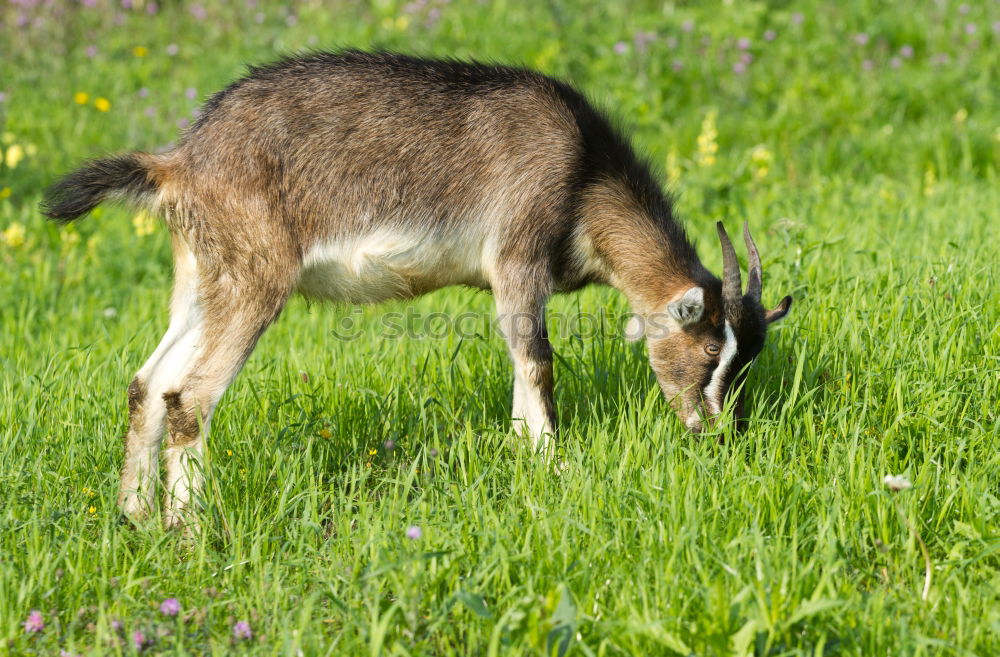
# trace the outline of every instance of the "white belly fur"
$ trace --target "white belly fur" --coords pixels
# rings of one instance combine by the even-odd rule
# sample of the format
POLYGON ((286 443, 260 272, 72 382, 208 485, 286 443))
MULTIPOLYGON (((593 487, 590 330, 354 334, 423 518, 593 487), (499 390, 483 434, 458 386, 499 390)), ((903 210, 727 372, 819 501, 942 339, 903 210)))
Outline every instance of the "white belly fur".
POLYGON ((412 297, 450 284, 464 284, 489 288, 489 272, 492 268, 491 247, 486 237, 473 232, 449 231, 447 237, 432 234, 409 233, 386 229, 378 229, 368 234, 323 242, 313 247, 305 255, 297 290, 305 297, 351 303, 375 303, 390 299, 412 297))

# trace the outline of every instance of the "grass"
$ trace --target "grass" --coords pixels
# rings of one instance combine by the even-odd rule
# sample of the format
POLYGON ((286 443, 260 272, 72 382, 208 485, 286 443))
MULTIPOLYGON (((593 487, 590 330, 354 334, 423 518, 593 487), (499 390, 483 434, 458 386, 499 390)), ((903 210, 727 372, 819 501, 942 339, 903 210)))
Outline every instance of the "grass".
MULTIPOLYGON (((9 4, 0 9, 4 54, 0 198, 0 374, 0 654, 134 654, 133 632, 144 633, 147 654, 414 655, 992 655, 1000 653, 1000 281, 998 241, 1000 126, 995 81, 1000 73, 1000 4, 921 4, 906 12, 869 2, 687 4, 574 2, 402 3, 165 4, 153 15, 98 0, 97 6, 9 4), (204 534, 190 540, 152 525, 137 529, 121 525, 114 503, 126 420, 125 386, 165 330, 171 266, 166 232, 115 206, 61 232, 43 221, 36 208, 44 184, 88 155, 168 144, 199 101, 255 63, 292 50, 350 45, 521 62, 572 80, 621 119, 679 193, 679 208, 707 263, 718 272, 721 259, 711 224, 750 221, 765 259, 765 302, 794 295, 792 314, 773 331, 749 381, 750 430, 723 444, 686 435, 663 401, 639 345, 626 345, 616 332, 554 327, 563 471, 557 475, 519 448, 509 428, 511 374, 501 340, 490 330, 395 339, 384 328, 386 312, 493 313, 489 295, 458 289, 362 310, 291 303, 222 401, 209 439, 204 534), (894 494, 881 483, 886 474, 904 474, 914 487, 894 494), (27 634, 21 626, 33 609, 42 612, 45 629, 27 634), (177 598, 183 610, 175 619, 158 611, 164 598, 177 598), (928 600, 920 542, 925 541, 933 569, 928 600), (351 341, 331 334, 349 318, 360 329, 351 341), (234 638, 236 621, 250 622, 253 639, 234 638)), ((555 312, 619 314, 628 310, 617 292, 596 288, 552 301, 555 312)))

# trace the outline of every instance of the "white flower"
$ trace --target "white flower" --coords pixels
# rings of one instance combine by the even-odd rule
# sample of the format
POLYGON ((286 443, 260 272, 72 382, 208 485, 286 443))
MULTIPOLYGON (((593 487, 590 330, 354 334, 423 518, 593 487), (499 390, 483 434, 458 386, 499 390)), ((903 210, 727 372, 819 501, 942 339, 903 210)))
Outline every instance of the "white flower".
POLYGON ((912 484, 904 475, 886 475, 884 478, 883 483, 893 491, 897 492, 911 488, 912 484))

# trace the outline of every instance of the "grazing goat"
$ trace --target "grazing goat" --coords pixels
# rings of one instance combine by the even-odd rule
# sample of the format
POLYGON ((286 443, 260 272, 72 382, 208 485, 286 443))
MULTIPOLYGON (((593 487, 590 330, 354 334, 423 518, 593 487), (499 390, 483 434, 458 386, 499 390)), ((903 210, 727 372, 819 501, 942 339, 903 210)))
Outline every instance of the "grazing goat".
POLYGON ((162 215, 171 233, 176 275, 168 331, 128 387, 129 422, 118 504, 128 516, 143 518, 153 506, 161 440, 165 429, 166 523, 175 526, 201 483, 197 464, 215 405, 292 293, 354 304, 413 297, 454 283, 492 290, 514 368, 513 414, 515 427, 531 435, 535 449, 548 452, 555 427, 552 350, 545 330, 544 307, 550 295, 601 282, 623 291, 635 313, 629 332, 647 339, 650 362, 666 398, 691 431, 722 411, 725 396, 763 346, 767 325, 789 311, 790 296, 769 312, 761 306, 761 261, 746 229, 750 281, 744 294, 735 249, 719 223, 724 265, 722 282, 704 268, 659 185, 619 132, 571 86, 527 69, 349 51, 295 57, 257 69, 211 98, 178 145, 161 154, 133 153, 93 160, 48 190, 42 210, 57 222, 73 221, 107 199, 129 200, 162 215))

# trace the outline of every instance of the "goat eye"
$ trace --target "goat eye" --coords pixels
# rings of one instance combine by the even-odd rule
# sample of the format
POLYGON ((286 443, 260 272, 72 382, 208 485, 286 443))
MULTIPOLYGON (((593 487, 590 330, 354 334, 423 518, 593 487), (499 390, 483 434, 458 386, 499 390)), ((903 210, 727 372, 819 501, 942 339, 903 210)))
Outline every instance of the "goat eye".
POLYGON ((710 343, 705 346, 706 353, 712 356, 718 356, 721 350, 718 344, 710 343))

